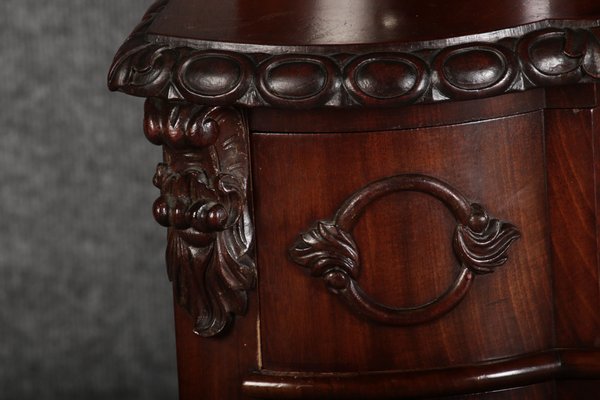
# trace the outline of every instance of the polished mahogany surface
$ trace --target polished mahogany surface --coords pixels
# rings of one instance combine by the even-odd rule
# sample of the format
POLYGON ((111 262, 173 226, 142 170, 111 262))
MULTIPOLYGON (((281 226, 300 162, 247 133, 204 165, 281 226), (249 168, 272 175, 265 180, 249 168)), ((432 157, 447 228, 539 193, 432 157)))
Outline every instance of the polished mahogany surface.
MULTIPOLYGON (((552 324, 549 278, 544 200, 542 141, 542 114, 535 112, 481 123, 401 131, 312 134, 254 134, 252 138, 256 227, 261 281, 259 295, 261 303, 262 355, 264 368, 280 371, 368 371, 429 368, 432 359, 438 368, 538 351, 551 345, 551 332, 544 328, 552 324), (458 309, 436 322, 400 328, 365 322, 348 311, 343 303, 333 300, 317 278, 310 278, 280 249, 290 247, 294 238, 316 220, 328 219, 347 196, 369 182, 402 173, 417 173, 436 177, 453 185, 502 218, 517 226, 522 236, 509 251, 510 262, 489 275, 476 277, 469 294, 458 309), (300 329, 290 329, 290 321, 282 316, 291 311, 300 329), (348 333, 352 340, 339 340, 348 333), (273 185, 287 180, 291 185, 273 185), (518 322, 513 315, 520 315, 524 318, 518 322), (520 294, 509 299, 511 291, 520 294), (497 345, 501 339, 504 343, 501 350, 497 345), (478 329, 464 329, 474 324, 478 329)), ((352 231, 361 260, 359 281, 364 290, 384 305, 415 306, 429 301, 445 291, 460 268, 452 253, 453 216, 438 200, 421 193, 399 192, 379 199, 367 208, 352 231)))
POLYGON ((168 228, 167 269, 175 294, 180 399, 357 399, 442 398, 446 400, 597 400, 600 387, 600 173, 600 0, 371 0, 204 0, 157 0, 118 52, 109 75, 109 88, 146 98, 144 129, 148 139, 165 150, 153 181, 160 192, 153 208, 155 220, 168 228))
POLYGON ((300 1, 260 0, 171 0, 147 32, 151 34, 210 41, 264 45, 301 46, 366 44, 423 41, 450 38, 500 30, 551 19, 587 19, 600 18, 600 2, 593 0, 488 0, 484 2, 459 0, 306 0, 300 1))

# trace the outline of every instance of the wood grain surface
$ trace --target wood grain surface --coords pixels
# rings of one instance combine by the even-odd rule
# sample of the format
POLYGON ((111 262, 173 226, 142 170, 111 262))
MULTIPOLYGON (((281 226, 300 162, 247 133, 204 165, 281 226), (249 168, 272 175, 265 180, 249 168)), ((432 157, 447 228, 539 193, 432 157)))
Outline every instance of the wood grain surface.
MULTIPOLYGON (((262 352, 264 367, 276 370, 359 371, 437 367, 508 356, 548 348, 552 342, 551 286, 548 253, 542 138, 542 113, 533 113, 474 124, 404 131, 343 134, 257 134, 252 135, 254 183, 256 206, 258 262, 261 270, 260 297, 261 301, 262 352), (522 230, 522 239, 512 248, 508 264, 492 275, 477 278, 469 295, 453 312, 438 321, 412 328, 396 329, 365 322, 352 315, 327 292, 322 284, 288 260, 286 251, 299 232, 316 220, 330 215, 347 196, 373 180, 399 173, 424 173, 449 182, 522 230), (291 185, 278 185, 277 182, 295 182, 291 185)), ((402 193, 382 198, 366 211, 355 229, 355 236, 363 257, 364 269, 359 281, 377 300, 396 305, 411 305, 430 299, 447 288, 458 268, 451 247, 453 219, 440 203, 422 194, 402 193)))
POLYGON ((466 1, 456 2, 440 0, 425 1, 419 0, 380 0, 375 3, 368 0, 310 0, 302 1, 256 0, 206 0, 202 1, 170 0, 168 5, 148 31, 153 34, 209 41, 269 45, 302 45, 369 44, 418 41, 451 38, 515 27, 548 19, 591 19, 600 17, 600 4, 593 0, 539 0, 517 1, 487 0, 484 8, 478 1, 466 1))
MULTIPOLYGON (((219 300, 218 328, 235 321, 233 330, 207 329, 207 335, 222 333, 208 342, 191 334, 192 320, 177 308, 176 319, 182 399, 263 398, 379 399, 451 396, 467 399, 582 399, 597 391, 600 377, 600 310, 598 158, 598 81, 600 74, 600 3, 592 0, 488 1, 484 7, 473 1, 379 1, 310 0, 301 2, 210 0, 202 1, 158 0, 118 52, 109 75, 109 88, 152 99, 147 104, 169 103, 168 111, 148 120, 158 126, 167 161, 184 176, 202 148, 202 167, 209 170, 194 175, 202 185, 160 185, 163 201, 155 214, 160 222, 180 229, 219 227, 215 249, 193 241, 185 257, 169 257, 170 269, 180 270, 183 258, 206 290, 197 291, 197 322, 206 320, 205 297, 219 300), (236 218, 242 207, 255 222, 255 252, 243 253, 235 244, 252 232, 250 224, 236 218), (213 139, 241 127, 250 151, 239 149, 238 164, 229 138, 213 139), (238 277, 255 260, 258 274, 256 291, 238 277), (223 130, 208 116, 222 108, 232 111, 220 120, 223 130), (219 148, 228 161, 217 175, 206 166, 221 165, 219 148), (418 309, 443 305, 423 317, 418 309), (250 171, 240 175, 239 165, 249 163, 250 171), (194 267, 212 259, 208 269, 194 267)), ((191 292, 183 286, 177 296, 186 299, 191 292)))

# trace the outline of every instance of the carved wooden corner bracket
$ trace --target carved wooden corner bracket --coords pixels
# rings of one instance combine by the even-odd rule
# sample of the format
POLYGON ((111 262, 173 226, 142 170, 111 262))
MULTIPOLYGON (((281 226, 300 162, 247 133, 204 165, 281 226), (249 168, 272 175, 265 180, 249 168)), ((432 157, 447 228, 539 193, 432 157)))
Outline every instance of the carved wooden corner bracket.
POLYGON ((109 88, 138 96, 177 99, 207 105, 273 106, 295 108, 332 107, 376 107, 435 102, 456 99, 476 99, 541 87, 579 83, 600 79, 600 38, 598 21, 578 22, 556 21, 527 25, 513 31, 507 30, 480 37, 476 35, 463 43, 450 45, 444 40, 411 44, 409 48, 391 45, 381 47, 377 52, 360 52, 358 48, 340 48, 336 53, 323 46, 300 50, 268 46, 260 51, 251 52, 240 46, 223 49, 221 44, 198 42, 198 48, 193 48, 195 42, 178 45, 168 38, 150 37, 145 33, 153 19, 168 2, 158 1, 118 52, 109 74, 109 88))
POLYGON ((222 332, 233 321, 233 316, 246 314, 247 292, 255 286, 256 270, 252 253, 254 236, 248 201, 249 179, 248 148, 248 133, 245 120, 240 111, 230 108, 204 107, 178 102, 169 102, 151 97, 145 104, 145 134, 152 143, 163 146, 165 162, 158 165, 154 180, 161 193, 153 207, 154 218, 162 225, 168 227, 168 243, 166 258, 169 278, 173 283, 176 300, 195 320, 195 332, 202 336, 213 336, 222 332))
POLYGON ((352 195, 338 210, 332 221, 319 221, 309 230, 301 235, 290 250, 291 260, 304 267, 310 269, 313 276, 322 277, 330 291, 335 294, 354 312, 365 318, 384 324, 402 326, 419 324, 438 318, 453 309, 465 296, 473 280, 474 274, 485 274, 506 263, 508 247, 520 236, 516 226, 490 217, 480 204, 469 202, 463 195, 445 183, 429 176, 407 174, 390 177, 371 183, 352 195), (441 201, 453 214, 457 222, 454 233, 453 246, 455 255, 461 266, 461 270, 454 282, 446 292, 430 302, 416 307, 396 308, 380 304, 363 291, 357 281, 360 271, 359 253, 351 232, 358 219, 369 204, 379 198, 397 191, 415 191, 425 193, 441 201))

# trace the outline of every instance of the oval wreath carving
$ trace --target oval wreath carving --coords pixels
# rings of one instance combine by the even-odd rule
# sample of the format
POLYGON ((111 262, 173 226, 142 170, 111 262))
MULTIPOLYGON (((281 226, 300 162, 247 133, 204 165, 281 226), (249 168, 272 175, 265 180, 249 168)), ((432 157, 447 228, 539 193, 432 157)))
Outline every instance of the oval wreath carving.
POLYGON ((370 183, 355 193, 344 202, 331 221, 322 220, 315 223, 312 228, 301 234, 290 250, 290 256, 295 263, 310 269, 313 276, 322 277, 328 289, 339 297, 350 309, 364 318, 388 325, 403 326, 421 324, 438 318, 450 311, 466 296, 475 275, 490 273, 507 261, 507 252, 512 243, 521 236, 518 230, 514 225, 491 217, 480 204, 470 202, 458 191, 440 180, 425 175, 405 174, 390 177, 370 183), (455 280, 445 292, 428 303, 413 307, 393 307, 381 304, 373 299, 362 289, 357 281, 360 270, 360 259, 357 247, 351 233, 353 228, 367 206, 379 198, 398 191, 413 191, 425 193, 441 201, 452 213, 456 220, 453 238, 453 247, 455 255, 460 264, 460 271, 455 280))

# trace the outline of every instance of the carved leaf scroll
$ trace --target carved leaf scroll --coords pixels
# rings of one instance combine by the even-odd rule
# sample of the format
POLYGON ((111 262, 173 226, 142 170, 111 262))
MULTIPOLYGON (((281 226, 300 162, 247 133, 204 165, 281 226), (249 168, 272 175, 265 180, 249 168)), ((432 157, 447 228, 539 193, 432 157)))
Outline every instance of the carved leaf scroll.
POLYGON ((468 225, 458 224, 456 227, 453 244, 455 253, 460 261, 468 268, 472 271, 479 274, 491 273, 496 268, 504 264, 508 260, 507 253, 508 249, 514 240, 519 237, 519 231, 512 225, 495 219, 491 219, 479 204, 472 204, 472 211, 470 221, 468 225))
POLYGON ((247 132, 245 122, 240 112, 232 109, 202 107, 178 102, 170 102, 150 98, 146 104, 145 134, 152 143, 164 145, 166 162, 159 164, 153 181, 162 193, 154 204, 154 214, 156 221, 168 228, 167 268, 177 301, 195 320, 195 332, 202 336, 214 336, 224 331, 231 323, 235 315, 245 315, 248 300, 246 292, 255 286, 256 271, 253 255, 253 231, 248 202, 248 167, 247 132))
POLYGON ((340 298, 352 311, 365 318, 388 325, 404 326, 424 323, 442 316, 458 305, 467 293, 475 274, 489 273, 506 262, 508 248, 520 235, 516 227, 511 224, 490 217, 480 204, 469 202, 463 195, 448 185, 434 178, 417 174, 393 176, 371 183, 352 195, 338 210, 332 221, 319 221, 309 230, 301 234, 289 251, 293 261, 310 270, 312 275, 323 278, 329 290, 340 298), (455 255, 462 268, 456 279, 446 292, 428 303, 414 307, 395 308, 380 304, 363 291, 357 281, 360 271, 359 253, 351 233, 352 228, 366 207, 376 199, 397 191, 419 191, 437 198, 452 211, 457 221, 453 241, 455 255))
POLYGON ((320 276, 332 266, 339 266, 351 276, 357 278, 359 267, 359 256, 357 247, 351 235, 343 231, 332 222, 324 221, 318 221, 313 228, 302 234, 294 247, 292 254, 294 261, 309 268, 313 276, 320 276))
POLYGON ((546 85, 569 84, 580 82, 587 77, 594 79, 600 79, 600 40, 598 34, 598 29, 563 29, 549 28, 530 33, 523 37, 518 44, 517 53, 522 62, 524 75, 535 85, 546 85))

